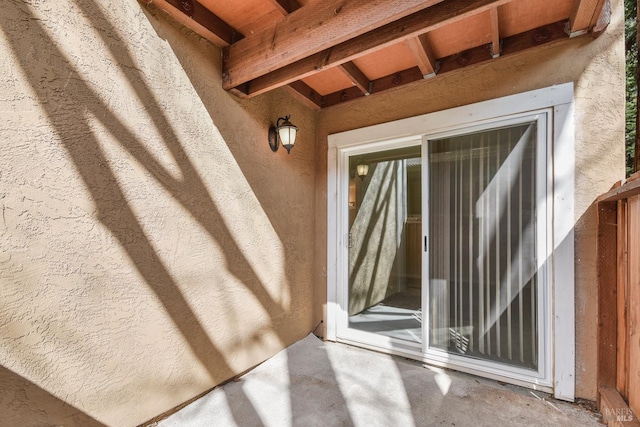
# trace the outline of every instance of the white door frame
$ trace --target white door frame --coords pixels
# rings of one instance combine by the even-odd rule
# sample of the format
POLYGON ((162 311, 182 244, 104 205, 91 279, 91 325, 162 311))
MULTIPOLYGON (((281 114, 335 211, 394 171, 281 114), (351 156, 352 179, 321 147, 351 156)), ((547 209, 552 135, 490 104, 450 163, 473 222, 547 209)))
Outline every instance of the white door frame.
MULTIPOLYGON (((425 135, 431 135, 462 127, 468 127, 491 121, 513 117, 547 109, 549 120, 548 126, 547 181, 548 185, 546 210, 549 217, 549 244, 551 256, 547 258, 549 282, 549 313, 543 313, 549 331, 548 350, 548 381, 523 381, 506 372, 471 369, 448 360, 424 359, 430 362, 529 387, 553 392, 556 398, 573 401, 574 397, 575 380, 574 267, 574 158, 574 128, 573 83, 568 83, 470 105, 345 132, 328 136, 327 251, 327 340, 352 341, 338 336, 338 318, 344 311, 340 305, 343 299, 338 295, 339 283, 347 265, 340 249, 348 246, 348 233, 338 215, 340 207, 348 206, 348 194, 344 194, 343 177, 348 168, 345 162, 349 154, 358 152, 366 144, 368 149, 396 144, 409 144, 425 135), (554 164, 553 159, 563 159, 554 164)), ((395 347, 386 350, 391 353, 418 358, 414 349, 395 347)), ((358 342, 354 340, 356 344, 381 350, 375 343, 358 342)))

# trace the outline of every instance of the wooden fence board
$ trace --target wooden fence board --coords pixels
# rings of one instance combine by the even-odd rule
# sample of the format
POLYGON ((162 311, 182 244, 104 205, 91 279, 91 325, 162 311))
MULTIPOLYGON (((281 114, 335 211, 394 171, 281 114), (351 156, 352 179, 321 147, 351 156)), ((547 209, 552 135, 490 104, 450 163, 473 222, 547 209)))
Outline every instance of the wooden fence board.
POLYGON ((617 351, 616 345, 617 337, 617 299, 616 295, 617 285, 617 202, 604 202, 599 204, 598 211, 598 239, 597 244, 598 266, 598 290, 599 312, 598 335, 598 385, 616 387, 616 379, 617 351))
POLYGON ((617 276, 618 277, 617 284, 617 388, 624 399, 628 399, 628 383, 627 379, 628 361, 628 353, 627 340, 628 330, 627 326, 628 322, 628 286, 627 276, 628 272, 627 265, 628 254, 627 215, 627 200, 621 200, 617 202, 618 211, 617 213, 618 221, 617 276))
POLYGON ((629 405, 636 415, 640 414, 640 302, 640 196, 635 196, 628 199, 628 255, 630 261, 628 265, 629 271, 628 277, 629 281, 628 287, 629 291, 628 305, 629 309, 629 321, 628 325, 629 329, 628 341, 629 345, 629 364, 628 375, 629 405))

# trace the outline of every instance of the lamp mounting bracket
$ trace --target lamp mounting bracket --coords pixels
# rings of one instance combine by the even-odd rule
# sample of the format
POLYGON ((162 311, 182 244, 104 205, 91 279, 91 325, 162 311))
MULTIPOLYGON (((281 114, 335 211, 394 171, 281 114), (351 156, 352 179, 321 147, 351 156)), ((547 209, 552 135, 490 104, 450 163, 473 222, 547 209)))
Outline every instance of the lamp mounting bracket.
POLYGON ((279 146, 279 141, 277 133, 277 130, 275 126, 270 126, 268 133, 268 139, 269 145, 272 151, 275 152, 278 150, 279 146))

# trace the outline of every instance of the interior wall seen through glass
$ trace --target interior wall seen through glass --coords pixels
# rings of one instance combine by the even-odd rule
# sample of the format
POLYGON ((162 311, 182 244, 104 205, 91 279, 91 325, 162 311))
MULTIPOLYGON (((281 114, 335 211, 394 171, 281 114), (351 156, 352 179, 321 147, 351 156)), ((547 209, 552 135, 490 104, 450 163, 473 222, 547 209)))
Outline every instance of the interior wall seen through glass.
POLYGON ((349 327, 418 343, 422 341, 421 278, 422 193, 421 182, 421 145, 411 147, 350 157, 349 204, 349 292, 348 303, 349 327), (357 173, 365 170, 367 174, 362 177, 357 173))

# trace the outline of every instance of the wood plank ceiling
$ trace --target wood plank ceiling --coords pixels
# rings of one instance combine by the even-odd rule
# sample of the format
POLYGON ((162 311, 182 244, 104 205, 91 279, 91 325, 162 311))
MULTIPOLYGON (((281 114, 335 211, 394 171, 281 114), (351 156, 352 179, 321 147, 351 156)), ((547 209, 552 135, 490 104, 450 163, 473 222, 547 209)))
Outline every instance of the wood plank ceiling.
POLYGON ((239 97, 252 97, 286 85, 313 108, 320 109, 391 89, 410 83, 435 77, 465 67, 506 56, 537 46, 590 33, 597 35, 609 24, 610 0, 237 0, 139 0, 144 3, 152 3, 189 28, 223 49, 222 86, 239 97))

